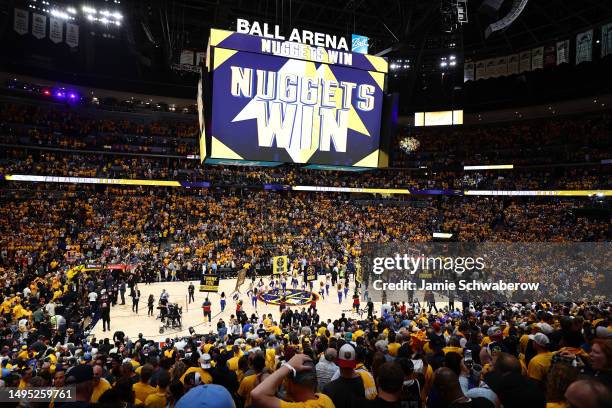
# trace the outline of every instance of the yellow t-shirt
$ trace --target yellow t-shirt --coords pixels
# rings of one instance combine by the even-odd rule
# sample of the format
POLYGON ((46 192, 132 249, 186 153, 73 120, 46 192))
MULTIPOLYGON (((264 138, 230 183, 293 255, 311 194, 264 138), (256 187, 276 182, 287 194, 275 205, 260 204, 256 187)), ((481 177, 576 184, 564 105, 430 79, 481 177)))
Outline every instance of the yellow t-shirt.
POLYGON ((95 386, 93 387, 93 391, 90 400, 90 402, 95 403, 99 400, 100 396, 107 390, 112 388, 111 384, 105 379, 101 378, 99 383, 95 386))
POLYGON ((463 355, 463 350, 461 347, 447 346, 442 349, 445 355, 450 352, 454 352, 460 354, 458 355, 463 355))
POLYGON ((533 379, 537 381, 543 381, 546 377, 551 365, 552 361, 552 352, 546 351, 548 352, 541 353, 533 357, 530 361, 528 365, 528 376, 533 379))
POLYGON ((144 403, 145 407, 148 408, 165 408, 167 404, 166 396, 165 393, 162 393, 158 391, 157 392, 150 394, 149 394, 144 403))
POLYGON ((316 393, 317 399, 310 400, 303 402, 294 402, 280 401, 280 408, 335 408, 333 402, 329 397, 324 394, 316 393))
POLYGON ((227 365, 229 369, 235 372, 238 370, 238 362, 240 357, 238 356, 234 356, 227 361, 227 365))
POLYGON ((135 397, 141 401, 145 401, 148 395, 153 394, 156 390, 156 388, 151 386, 151 385, 140 382, 134 384, 132 388, 135 394, 135 397))
POLYGON ((257 377, 257 374, 253 374, 245 377, 241 382, 238 390, 237 394, 245 400, 244 407, 250 407, 252 404, 252 400, 250 394, 254 388, 257 377))
POLYGON ((184 384, 185 377, 190 373, 193 372, 197 372, 200 376, 201 382, 205 384, 209 384, 212 383, 212 376, 205 370, 200 367, 189 367, 182 376, 181 375, 180 382, 184 384))

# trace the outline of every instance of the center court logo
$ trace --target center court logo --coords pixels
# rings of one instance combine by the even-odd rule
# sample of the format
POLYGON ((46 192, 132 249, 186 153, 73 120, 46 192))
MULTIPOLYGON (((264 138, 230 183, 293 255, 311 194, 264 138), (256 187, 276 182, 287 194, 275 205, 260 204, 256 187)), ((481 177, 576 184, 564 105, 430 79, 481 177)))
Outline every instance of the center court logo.
POLYGON ((368 37, 355 34, 352 34, 352 52, 357 53, 366 54, 368 53, 369 43, 369 39, 368 37))

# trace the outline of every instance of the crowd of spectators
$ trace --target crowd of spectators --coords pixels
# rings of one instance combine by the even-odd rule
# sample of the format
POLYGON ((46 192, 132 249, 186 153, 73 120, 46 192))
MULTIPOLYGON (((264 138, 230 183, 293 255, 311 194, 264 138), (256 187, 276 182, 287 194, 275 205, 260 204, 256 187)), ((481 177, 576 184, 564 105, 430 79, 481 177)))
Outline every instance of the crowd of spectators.
MULTIPOLYGON (((313 265, 321 275, 338 271, 355 289, 355 265, 365 243, 430 242, 434 232, 449 232, 460 242, 586 242, 609 241, 609 219, 583 211, 590 199, 431 196, 399 202, 358 200, 347 194, 325 193, 272 192, 234 188, 238 185, 270 183, 370 187, 456 188, 492 186, 499 188, 602 188, 610 185, 609 176, 594 165, 566 168, 520 170, 507 178, 496 173, 381 171, 359 174, 300 170, 296 168, 254 169, 202 168, 197 161, 26 150, 27 145, 80 149, 96 148, 117 140, 150 153, 153 145, 180 154, 194 153, 184 146, 195 146, 196 124, 154 123, 94 119, 61 109, 0 104, 0 142, 18 145, 3 152, 0 172, 73 176, 176 179, 211 181, 224 188, 197 189, 4 183, 0 188, 0 382, 8 387, 74 386, 77 401, 72 406, 129 407, 378 407, 505 407, 609 407, 612 400, 612 328, 610 300, 577 299, 573 302, 463 303, 461 308, 448 307, 432 312, 418 303, 384 303, 377 311, 367 297, 367 317, 356 312, 323 322, 313 305, 308 311, 289 307, 280 314, 250 317, 236 312, 229 329, 220 321, 215 333, 155 341, 140 336, 130 339, 120 328, 108 326, 110 310, 129 292, 137 297, 139 282, 197 279, 203 270, 234 270, 245 265, 259 274, 269 273, 271 256, 285 253, 297 268, 313 265), (100 318, 113 337, 95 339, 89 333, 100 318), (127 265, 132 268, 87 272, 78 265, 127 265)), ((542 153, 545 163, 606 159, 610 117, 547 121, 507 127, 468 128, 457 132, 426 130, 420 138, 422 154, 408 155, 400 163, 454 164, 512 158, 536 163, 542 153), (487 156, 493 149, 508 155, 487 156)), ((545 279, 537 268, 523 271, 526 279, 545 279)), ((563 287, 583 277, 579 274, 563 282, 563 287)))
POLYGON ((410 188, 420 190, 433 189, 530 190, 563 189, 573 190, 588 189, 609 189, 612 184, 612 173, 603 166, 553 167, 473 172, 453 171, 435 171, 424 169, 382 169, 351 173, 347 176, 336 171, 303 169, 289 164, 274 168, 203 166, 196 160, 169 158, 135 157, 111 155, 41 151, 32 149, 7 148, 0 156, 0 174, 17 174, 82 177, 149 179, 188 181, 205 181, 217 186, 261 186, 265 184, 302 185, 373 188, 410 188))

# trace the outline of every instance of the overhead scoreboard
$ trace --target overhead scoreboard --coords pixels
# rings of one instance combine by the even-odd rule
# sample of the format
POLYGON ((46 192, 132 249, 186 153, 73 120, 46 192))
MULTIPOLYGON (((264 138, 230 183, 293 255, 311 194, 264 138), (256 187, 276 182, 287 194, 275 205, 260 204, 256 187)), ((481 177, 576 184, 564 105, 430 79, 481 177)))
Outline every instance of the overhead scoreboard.
POLYGON ((206 68, 203 74, 205 105, 206 126, 202 126, 201 159, 207 163, 254 165, 276 165, 282 163, 296 163, 317 166, 341 166, 349 168, 374 168, 379 166, 382 115, 388 62, 381 57, 222 30, 212 29, 207 50, 206 68))

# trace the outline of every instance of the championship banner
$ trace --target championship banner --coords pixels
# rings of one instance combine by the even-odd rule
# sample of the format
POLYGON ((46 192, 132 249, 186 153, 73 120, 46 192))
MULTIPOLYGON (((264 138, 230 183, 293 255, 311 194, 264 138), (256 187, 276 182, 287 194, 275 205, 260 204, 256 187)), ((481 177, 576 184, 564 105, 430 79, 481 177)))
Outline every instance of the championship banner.
POLYGON ((235 292, 239 290, 240 286, 243 285, 246 279, 247 270, 249 270, 247 268, 243 268, 238 272, 236 285, 234 290, 235 292))
POLYGON ((537 47, 531 50, 531 60, 532 68, 533 70, 538 69, 542 69, 543 67, 544 55, 544 48, 542 45, 541 47, 537 47))
POLYGON ((569 63, 569 40, 563 40, 565 41, 560 41, 556 43, 556 61, 557 65, 559 65, 563 63, 569 63))
POLYGON ((477 61, 476 64, 475 72, 475 76, 476 80, 483 79, 485 79, 486 69, 485 65, 485 61, 477 61))
POLYGON ((179 62, 180 64, 193 65, 194 63, 194 52, 190 50, 183 50, 180 55, 179 62))
POLYGON ((65 41, 68 46, 72 48, 77 47, 79 43, 79 26, 75 24, 70 23, 66 23, 66 39, 65 41))
POLYGON ((496 76, 506 76, 508 73, 508 60, 506 56, 498 58, 497 57, 496 70, 496 76))
POLYGON ((518 74, 519 72, 519 54, 512 54, 507 57, 508 59, 507 74, 509 75, 518 74))
POLYGON ((212 29, 210 41, 210 63, 212 74, 212 110, 209 161, 216 159, 300 163, 363 167, 378 167, 382 108, 387 68, 387 62, 383 58, 297 43, 212 29))
POLYGON ((309 265, 306 269, 306 280, 309 282, 318 280, 317 279, 317 272, 315 267, 313 266, 315 265, 309 265))
POLYGON ((604 57, 609 54, 612 54, 612 23, 601 26, 601 56, 604 57))
POLYGON ((493 78, 496 76, 496 71, 497 67, 496 63, 496 59, 492 58, 494 59, 489 59, 485 61, 486 68, 485 69, 485 74, 484 79, 493 78))
POLYGON ((54 17, 49 18, 50 24, 49 37, 52 42, 56 44, 62 42, 63 38, 63 23, 61 19, 54 17))
POLYGON ((219 286, 219 281, 220 279, 218 274, 205 274, 201 279, 199 291, 202 292, 218 292, 219 286))
POLYGON ((33 12, 32 27, 32 34, 35 38, 40 39, 46 37, 46 16, 34 13, 33 12))
POLYGON ((464 82, 471 81, 475 80, 475 63, 473 62, 466 62, 464 65, 464 82))
POLYGON ((15 8, 14 11, 14 31, 21 35, 23 35, 27 33, 29 29, 29 12, 21 9, 15 8))
POLYGON ((556 45, 549 45, 544 48, 544 67, 546 68, 553 67, 557 65, 556 58, 556 45))
POLYGON ((592 61, 592 49, 593 31, 592 29, 585 32, 577 34, 576 39, 576 65, 577 65, 583 62, 587 62, 592 61))
POLYGON ((524 51, 519 54, 520 55, 519 64, 519 71, 520 73, 533 70, 532 69, 531 52, 529 49, 528 51, 524 51))
POLYGON ((287 273, 288 269, 288 256, 276 256, 274 257, 273 258, 273 274, 276 274, 287 273))

